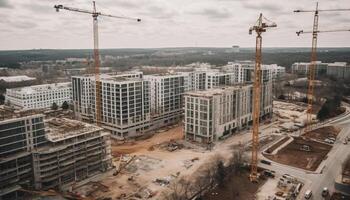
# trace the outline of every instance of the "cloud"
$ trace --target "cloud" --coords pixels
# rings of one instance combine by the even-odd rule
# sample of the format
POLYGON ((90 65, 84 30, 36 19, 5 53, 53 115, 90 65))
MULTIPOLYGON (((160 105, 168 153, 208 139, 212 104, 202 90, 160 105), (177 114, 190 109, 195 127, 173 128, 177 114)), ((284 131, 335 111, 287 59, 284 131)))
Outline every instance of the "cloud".
POLYGON ((7 1, 9 0, 0 0, 0 8, 13 8, 13 6, 7 1))
POLYGON ((200 15, 205 16, 209 18, 219 19, 230 18, 232 15, 230 11, 228 9, 224 8, 217 9, 211 8, 204 8, 204 9, 197 11, 190 11, 186 13, 194 15, 200 15))

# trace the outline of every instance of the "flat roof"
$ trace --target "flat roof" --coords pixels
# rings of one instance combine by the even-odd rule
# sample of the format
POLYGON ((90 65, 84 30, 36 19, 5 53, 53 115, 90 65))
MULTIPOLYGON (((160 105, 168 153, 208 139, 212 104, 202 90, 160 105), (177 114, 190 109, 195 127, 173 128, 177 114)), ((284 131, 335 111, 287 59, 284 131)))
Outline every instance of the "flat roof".
POLYGON ((18 76, 2 76, 1 75, 0 80, 2 80, 6 82, 19 82, 24 81, 35 80, 37 79, 33 77, 29 77, 25 75, 20 75, 18 76))
POLYGON ((75 120, 73 120, 66 118, 52 118, 54 119, 45 120, 45 124, 46 136, 49 141, 54 142, 60 141, 63 140, 80 135, 86 134, 88 132, 100 131, 104 129, 91 124, 90 124, 75 120))
POLYGON ((6 123, 8 123, 8 120, 12 120, 14 121, 20 118, 27 117, 33 115, 41 116, 42 117, 44 116, 40 110, 16 110, 8 108, 3 105, 1 106, 0 107, 0 123, 4 122, 6 123), (5 121, 6 119, 6 122, 5 121))
POLYGON ((238 90, 244 87, 253 86, 250 84, 242 84, 240 85, 226 86, 214 88, 207 90, 196 91, 190 92, 186 92, 185 95, 195 96, 202 97, 212 97, 212 96, 224 93, 225 91, 232 90, 238 90))
POLYGON ((70 83, 72 82, 66 82, 62 83, 58 83, 48 84, 36 85, 24 87, 14 88, 8 89, 9 91, 13 91, 20 92, 26 94, 32 94, 38 92, 50 90, 55 89, 65 88, 72 84, 70 83))

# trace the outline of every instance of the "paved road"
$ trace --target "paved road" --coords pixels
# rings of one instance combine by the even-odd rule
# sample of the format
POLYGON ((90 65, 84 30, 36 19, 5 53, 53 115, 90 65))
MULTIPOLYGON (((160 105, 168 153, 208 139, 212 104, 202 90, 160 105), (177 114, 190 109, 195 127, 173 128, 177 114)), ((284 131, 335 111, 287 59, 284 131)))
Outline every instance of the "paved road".
POLYGON ((350 144, 346 145, 342 143, 346 136, 350 136, 350 116, 346 117, 331 123, 342 128, 342 131, 338 134, 337 140, 332 149, 329 153, 327 159, 321 163, 320 167, 314 172, 308 172, 308 171, 272 162, 272 165, 265 165, 260 163, 259 166, 276 171, 276 173, 281 174, 289 174, 298 178, 304 181, 305 185, 299 195, 297 199, 304 199, 303 194, 307 189, 311 189, 313 193, 313 197, 310 199, 316 200, 320 200, 324 199, 321 194, 323 187, 329 188, 330 192, 334 192, 334 178, 340 173, 342 164, 350 153, 350 144))

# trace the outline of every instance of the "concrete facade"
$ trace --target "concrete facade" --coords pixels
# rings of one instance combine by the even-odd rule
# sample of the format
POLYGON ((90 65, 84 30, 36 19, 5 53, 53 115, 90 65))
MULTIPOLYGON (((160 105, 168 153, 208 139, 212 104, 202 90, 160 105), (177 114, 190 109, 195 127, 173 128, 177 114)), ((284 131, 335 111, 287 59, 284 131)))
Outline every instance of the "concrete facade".
POLYGON ((71 103, 72 95, 72 91, 71 83, 69 82, 67 83, 58 83, 52 84, 36 85, 27 87, 8 89, 6 90, 5 101, 16 108, 25 109, 39 109, 50 108, 54 102, 60 107, 64 102, 71 103))
POLYGON ((350 65, 346 65, 348 64, 345 62, 337 62, 333 63, 329 63, 327 69, 327 75, 334 78, 341 79, 349 79, 350 77, 350 65))
MULTIPOLYGON (((189 92, 185 94, 185 109, 184 126, 185 138, 188 140, 204 143, 211 143, 228 136, 243 128, 247 127, 252 121, 252 106, 253 94, 252 85, 230 86, 222 88, 211 89, 206 91, 189 92)), ((272 82, 265 82, 262 87, 263 88, 261 98, 261 117, 271 116, 272 112, 272 82)))
POLYGON ((22 189, 33 190, 61 189, 68 185, 105 171, 112 168, 111 161, 110 142, 109 133, 103 132, 101 128, 91 125, 73 120, 64 119, 53 119, 48 121, 44 121, 44 115, 40 114, 22 116, 16 115, 0 122, 0 199, 16 199, 23 194, 18 190, 22 189))
MULTIPOLYGON (((150 102, 149 97, 150 95, 149 82, 141 79, 142 74, 123 74, 121 75, 103 75, 100 80, 102 85, 101 92, 102 96, 101 97, 101 124, 103 128, 111 131, 113 137, 118 139, 139 136, 149 129, 150 113, 150 102)), ((93 76, 80 76, 78 77, 72 77, 73 89, 73 102, 77 118, 91 122, 96 122, 95 103, 96 99, 95 90, 95 80, 93 76)))

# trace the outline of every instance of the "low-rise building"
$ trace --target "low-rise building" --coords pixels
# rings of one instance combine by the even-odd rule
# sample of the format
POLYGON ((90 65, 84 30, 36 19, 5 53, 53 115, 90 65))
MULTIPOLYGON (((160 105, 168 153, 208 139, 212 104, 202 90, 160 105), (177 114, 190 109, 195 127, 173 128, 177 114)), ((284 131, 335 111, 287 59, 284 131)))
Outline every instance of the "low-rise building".
POLYGON ((5 102, 12 106, 16 108, 23 109, 39 109, 50 108, 54 102, 60 107, 64 102, 71 103, 72 93, 71 82, 61 83, 38 85, 18 88, 6 89, 5 102))

